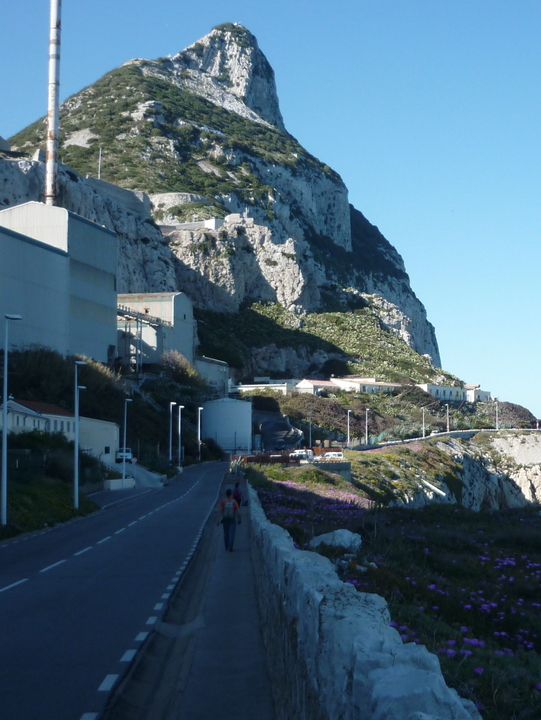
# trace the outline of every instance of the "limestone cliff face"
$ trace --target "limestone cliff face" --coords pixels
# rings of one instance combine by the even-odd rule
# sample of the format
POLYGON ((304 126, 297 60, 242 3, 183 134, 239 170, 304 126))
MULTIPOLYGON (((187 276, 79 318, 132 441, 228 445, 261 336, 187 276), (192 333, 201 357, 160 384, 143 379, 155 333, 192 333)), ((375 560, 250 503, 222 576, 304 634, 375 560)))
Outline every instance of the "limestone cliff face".
POLYGON ((213 102, 223 102, 224 107, 256 121, 264 121, 284 130, 283 121, 279 106, 273 69, 259 48, 255 37, 240 25, 231 23, 214 28, 209 34, 183 51, 171 57, 168 69, 177 84, 207 98, 213 102))
POLYGON ((498 510, 524 507, 528 504, 541 504, 541 436, 534 432, 510 432, 496 434, 488 433, 482 438, 483 442, 466 442, 455 440, 447 440, 438 444, 439 448, 452 456, 461 468, 460 476, 456 478, 457 484, 453 483, 454 491, 450 488, 442 492, 441 487, 445 487, 445 482, 440 482, 440 488, 436 488, 429 483, 420 484, 419 490, 398 504, 405 504, 411 507, 420 507, 435 503, 458 503, 471 510, 498 510), (460 487, 460 493, 456 493, 456 487, 460 487))
MULTIPOLYGON (((308 153, 285 129, 278 101, 273 70, 250 32, 237 24, 224 24, 184 50, 168 58, 131 61, 65 102, 61 115, 63 134, 61 158, 80 175, 64 170, 61 176, 62 201, 71 209, 115 229, 121 237, 120 291, 152 291, 177 288, 191 295, 197 306, 233 313, 252 301, 276 302, 297 313, 332 310, 345 312, 367 302, 376 310, 384 326, 439 366, 440 360, 434 329, 427 319, 425 309, 411 289, 401 256, 361 213, 349 205, 347 188, 338 174, 308 153), (103 147, 102 177, 115 185, 149 194, 152 218, 165 228, 162 236, 150 216, 132 217, 109 189, 80 177, 95 174, 99 147, 103 147), (216 230, 181 227, 186 221, 225 216, 232 213, 242 216, 216 230)), ((40 196, 35 179, 40 170, 27 171, 12 160, 12 171, 19 174, 21 192, 6 191, 3 205, 40 196)), ((39 122, 12 138, 13 148, 29 153, 44 143, 44 123, 39 122)))

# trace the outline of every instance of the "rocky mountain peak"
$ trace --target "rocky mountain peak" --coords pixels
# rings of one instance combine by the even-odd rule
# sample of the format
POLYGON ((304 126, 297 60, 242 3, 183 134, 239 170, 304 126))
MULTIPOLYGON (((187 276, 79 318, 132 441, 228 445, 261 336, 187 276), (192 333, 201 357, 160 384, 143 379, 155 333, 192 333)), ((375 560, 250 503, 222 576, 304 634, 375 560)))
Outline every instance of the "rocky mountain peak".
MULTIPOLYGON (((284 125, 279 106, 273 69, 260 48, 254 35, 240 24, 234 23, 227 23, 215 27, 209 34, 170 58, 173 73, 185 85, 196 85, 192 89, 211 100, 220 102, 224 92, 237 98, 260 119, 284 131, 284 125)), ((233 110, 238 112, 238 108, 232 107, 233 110)))

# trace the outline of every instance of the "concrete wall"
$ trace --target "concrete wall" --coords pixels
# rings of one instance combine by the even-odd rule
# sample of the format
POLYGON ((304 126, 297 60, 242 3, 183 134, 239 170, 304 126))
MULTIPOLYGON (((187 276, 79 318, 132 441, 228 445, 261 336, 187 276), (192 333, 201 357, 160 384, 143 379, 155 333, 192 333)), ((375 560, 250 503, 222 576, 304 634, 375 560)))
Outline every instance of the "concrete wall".
POLYGON ((9 313, 22 315, 22 320, 10 323, 9 332, 10 347, 22 348, 31 345, 39 345, 52 348, 63 354, 67 353, 69 329, 67 300, 68 292, 68 254, 8 229, 0 227, 0 332, 4 335, 4 314, 9 313))
POLYGON ((86 355, 102 362, 113 361, 116 350, 116 315, 117 309, 116 288, 117 240, 115 234, 70 213, 68 230, 69 274, 70 291, 69 296, 70 353, 86 355))
POLYGON ((119 446, 119 427, 116 423, 92 418, 80 417, 80 448, 97 458, 104 463, 111 464, 115 463, 115 453, 119 446))
POLYGON ((201 377, 205 379, 208 383, 214 387, 219 394, 225 396, 229 389, 229 367, 227 363, 201 357, 195 359, 195 366, 201 377))
POLYGON ((411 643, 403 644, 397 631, 389 626, 389 613, 385 600, 377 595, 357 592, 353 587, 340 581, 330 561, 317 553, 296 550, 290 535, 281 528, 268 522, 255 492, 249 488, 252 535, 251 547, 264 639, 268 652, 269 668, 274 687, 277 720, 436 720, 481 720, 473 703, 463 700, 444 683, 437 657, 427 651, 425 647, 411 643))

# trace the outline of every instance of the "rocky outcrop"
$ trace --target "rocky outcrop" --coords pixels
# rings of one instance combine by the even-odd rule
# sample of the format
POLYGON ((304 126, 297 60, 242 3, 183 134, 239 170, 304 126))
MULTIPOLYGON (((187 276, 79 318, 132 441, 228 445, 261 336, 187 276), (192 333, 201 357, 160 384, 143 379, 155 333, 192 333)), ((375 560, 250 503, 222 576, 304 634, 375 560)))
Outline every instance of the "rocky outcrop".
POLYGON ((319 720, 436 720, 481 720, 474 704, 459 697, 444 681, 438 659, 423 646, 412 643, 403 643, 397 631, 391 627, 388 608, 384 599, 378 595, 359 592, 339 579, 331 562, 317 553, 298 551, 287 531, 267 521, 255 492, 250 489, 250 512, 252 524, 252 552, 260 614, 267 620, 262 626, 274 688, 277 718, 313 718, 319 720))
POLYGON ((407 492, 402 500, 395 501, 391 504, 417 508, 436 503, 443 504, 459 504, 474 511, 519 508, 541 503, 541 435, 535 431, 510 431, 506 432, 483 432, 471 441, 448 439, 437 443, 439 449, 452 456, 460 469, 451 483, 446 477, 438 478, 437 485, 420 477, 418 490, 407 492))

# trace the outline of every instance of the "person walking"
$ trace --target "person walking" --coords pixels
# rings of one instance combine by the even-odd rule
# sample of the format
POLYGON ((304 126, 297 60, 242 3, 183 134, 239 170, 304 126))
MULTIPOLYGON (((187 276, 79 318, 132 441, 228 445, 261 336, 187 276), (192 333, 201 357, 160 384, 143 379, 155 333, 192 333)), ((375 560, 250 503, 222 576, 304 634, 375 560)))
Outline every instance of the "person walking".
POLYGON ((226 491, 225 496, 220 503, 221 523, 223 527, 224 537, 224 542, 226 551, 233 552, 236 529, 236 525, 241 523, 239 506, 233 495, 232 491, 229 487, 226 491))

